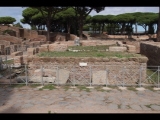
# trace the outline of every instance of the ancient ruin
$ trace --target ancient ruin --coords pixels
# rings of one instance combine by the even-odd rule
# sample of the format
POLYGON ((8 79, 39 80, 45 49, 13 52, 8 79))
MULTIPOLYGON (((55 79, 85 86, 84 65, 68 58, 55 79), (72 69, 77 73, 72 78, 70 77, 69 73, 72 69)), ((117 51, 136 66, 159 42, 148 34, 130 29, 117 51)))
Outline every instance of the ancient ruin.
MULTIPOLYGON (((133 35, 132 39, 128 38, 124 35, 106 35, 106 33, 99 36, 97 35, 90 35, 84 34, 85 37, 84 40, 80 40, 76 35, 64 33, 50 33, 51 41, 46 41, 46 31, 42 31, 30 30, 14 27, 8 27, 16 32, 14 34, 0 35, 0 54, 4 56, 10 56, 11 59, 13 59, 13 63, 12 67, 17 69, 8 78, 15 78, 14 75, 22 72, 21 66, 28 65, 28 73, 24 73, 16 77, 16 82, 22 82, 26 80, 26 74, 28 74, 27 78, 29 82, 37 82, 41 83, 42 81, 47 83, 64 84, 70 83, 79 84, 85 84, 100 85, 109 84, 111 85, 127 83, 129 85, 136 85, 140 78, 146 85, 146 71, 148 58, 150 59, 148 56, 124 58, 113 57, 109 58, 88 58, 64 57, 46 58, 42 58, 37 56, 38 53, 47 52, 60 52, 67 51, 78 52, 82 52, 79 50, 71 50, 67 47, 72 46, 96 46, 107 45, 110 47, 105 50, 107 52, 126 52, 136 54, 140 53, 146 55, 147 44, 143 39, 149 39, 150 37, 146 35, 137 37, 133 35), (80 63, 85 64, 81 67, 80 63), (139 71, 142 67, 142 69, 139 73, 139 71), (141 79, 139 76, 141 73, 141 79), (43 66, 43 68, 40 67, 43 66)), ((1 26, 1 31, 7 29, 5 26, 1 26)), ((1 70, 2 68, 2 60, 1 62, 1 70)), ((155 65, 159 65, 158 63, 155 65)))

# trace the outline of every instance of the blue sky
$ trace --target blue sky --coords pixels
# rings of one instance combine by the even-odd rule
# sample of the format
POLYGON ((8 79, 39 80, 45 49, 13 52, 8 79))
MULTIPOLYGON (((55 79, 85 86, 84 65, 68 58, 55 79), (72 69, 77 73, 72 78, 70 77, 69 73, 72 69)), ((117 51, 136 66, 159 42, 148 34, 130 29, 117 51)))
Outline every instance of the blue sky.
MULTIPOLYGON (((158 13, 159 11, 159 7, 106 7, 105 10, 97 14, 95 11, 93 11, 89 14, 93 16, 94 15, 106 15, 110 14, 115 15, 125 13, 140 12, 151 12, 158 13)), ((23 18, 22 15, 22 11, 26 8, 18 7, 0 7, 0 17, 5 16, 10 16, 15 18, 16 20, 15 24, 16 23, 21 21, 19 20, 23 18)), ((23 27, 26 28, 30 28, 30 26, 26 24, 23 24, 23 27)), ((145 30, 141 27, 138 27, 138 31, 143 31, 145 30)))

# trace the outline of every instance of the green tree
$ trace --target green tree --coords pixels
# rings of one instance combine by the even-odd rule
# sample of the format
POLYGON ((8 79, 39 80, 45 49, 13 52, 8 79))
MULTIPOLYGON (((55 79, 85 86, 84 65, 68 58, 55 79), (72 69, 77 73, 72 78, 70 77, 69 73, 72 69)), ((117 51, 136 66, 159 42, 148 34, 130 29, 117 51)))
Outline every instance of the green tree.
POLYGON ((41 12, 41 13, 43 16, 46 23, 47 31, 47 40, 50 41, 50 36, 51 24, 51 20, 54 19, 54 18, 57 13, 66 9, 66 7, 32 7, 34 8, 41 12))
POLYGON ((70 31, 72 23, 75 21, 75 10, 73 8, 69 7, 69 8, 56 14, 56 17, 60 20, 65 24, 66 24, 67 32, 68 33, 70 34, 70 31))
POLYGON ((33 16, 31 18, 32 23, 36 26, 37 26, 37 29, 40 30, 44 30, 45 28, 46 23, 42 14, 39 12, 40 13, 36 14, 33 16))
POLYGON ((102 15, 96 15, 92 17, 92 22, 100 24, 98 25, 99 27, 99 34, 101 30, 102 32, 103 33, 106 20, 106 16, 102 15))
POLYGON ((160 8, 159 6, 159 11, 158 16, 159 16, 158 20, 158 24, 157 27, 158 25, 157 34, 157 40, 155 41, 160 42, 160 8))
POLYGON ((23 27, 20 23, 20 22, 17 23, 12 26, 23 28, 23 27))
POLYGON ((142 26, 145 30, 145 34, 147 30, 147 25, 148 27, 148 32, 149 34, 153 34, 154 33, 154 29, 153 25, 155 24, 159 24, 157 23, 158 19, 158 16, 157 15, 159 14, 155 13, 147 12, 142 14, 140 14, 142 15, 138 17, 137 20, 138 25, 142 26))
POLYGON ((15 18, 8 16, 4 17, 0 17, 0 24, 7 24, 5 25, 10 24, 14 24, 12 23, 16 21, 16 19, 15 18))
POLYGON ((31 29, 35 28, 35 26, 33 22, 32 21, 32 16, 33 16, 39 13, 39 11, 38 10, 34 8, 29 7, 27 8, 22 11, 22 16, 24 17, 20 20, 21 22, 21 23, 25 24, 29 24, 31 27, 31 29))
POLYGON ((85 7, 76 7, 78 6, 72 8, 74 9, 76 13, 76 18, 78 19, 76 19, 78 23, 79 29, 79 36, 82 40, 82 33, 84 22, 84 21, 88 15, 89 15, 92 10, 94 10, 98 13, 106 8, 104 7, 95 7, 91 6, 85 7))

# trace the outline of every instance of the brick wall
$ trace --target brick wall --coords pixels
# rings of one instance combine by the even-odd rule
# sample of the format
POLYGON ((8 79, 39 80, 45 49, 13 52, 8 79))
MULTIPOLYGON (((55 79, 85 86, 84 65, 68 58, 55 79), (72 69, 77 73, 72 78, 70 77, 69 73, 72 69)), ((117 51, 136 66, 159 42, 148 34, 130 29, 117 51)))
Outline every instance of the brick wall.
POLYGON ((20 44, 22 41, 22 39, 12 36, 4 35, 0 35, 0 40, 5 40, 15 44, 20 44))
POLYGON ((147 64, 150 65, 155 66, 159 66, 160 64, 160 42, 141 42, 140 45, 140 52, 141 54, 146 56, 146 58, 147 56, 149 60, 148 60, 147 64))

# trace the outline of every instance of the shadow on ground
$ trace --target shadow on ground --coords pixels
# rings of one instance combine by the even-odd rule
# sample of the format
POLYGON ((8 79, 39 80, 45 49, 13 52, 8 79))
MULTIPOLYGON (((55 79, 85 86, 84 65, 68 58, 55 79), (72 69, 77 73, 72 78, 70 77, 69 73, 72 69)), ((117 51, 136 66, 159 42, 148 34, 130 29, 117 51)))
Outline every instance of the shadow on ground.
POLYGON ((0 85, 0 106, 1 108, 0 113, 17 113, 21 110, 17 108, 14 108, 14 106, 9 106, 10 102, 10 99, 11 101, 12 97, 10 97, 14 95, 14 87, 9 85, 0 85))

